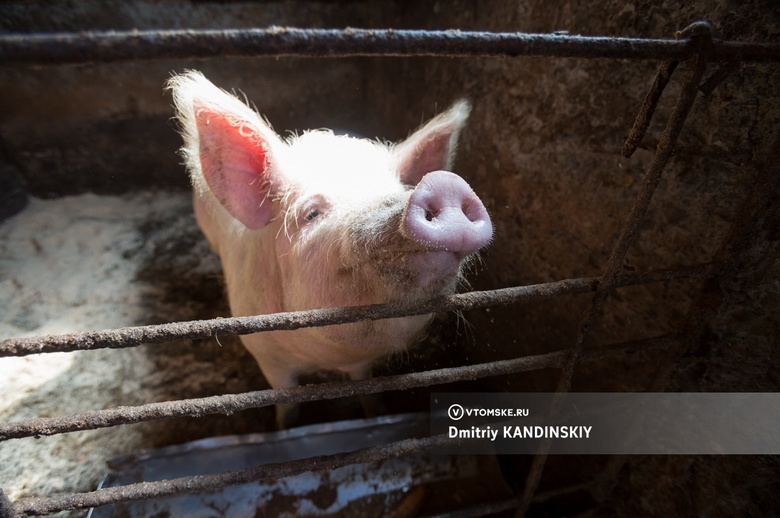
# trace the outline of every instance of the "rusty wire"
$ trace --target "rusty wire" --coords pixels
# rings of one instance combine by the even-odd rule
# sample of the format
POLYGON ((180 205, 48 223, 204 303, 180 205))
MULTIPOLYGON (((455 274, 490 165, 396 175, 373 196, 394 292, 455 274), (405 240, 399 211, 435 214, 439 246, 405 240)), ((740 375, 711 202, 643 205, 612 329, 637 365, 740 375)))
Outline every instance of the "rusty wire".
POLYGON ((132 501, 176 495, 176 494, 215 491, 228 486, 264 480, 274 480, 306 472, 328 471, 352 464, 369 463, 424 452, 450 441, 445 435, 420 438, 412 438, 380 446, 371 447, 351 452, 320 456, 259 466, 226 472, 190 477, 183 477, 151 482, 144 482, 97 490, 92 492, 50 497, 39 497, 23 498, 14 502, 15 513, 36 516, 49 514, 62 510, 73 510, 101 506, 117 502, 132 501))
POLYGON ((498 33, 451 30, 446 31, 346 29, 342 30, 271 27, 263 29, 189 30, 156 30, 138 31, 29 34, 0 35, 0 65, 45 65, 132 60, 177 59, 241 56, 289 56, 329 58, 357 56, 434 56, 449 57, 528 56, 684 60, 694 54, 707 51, 709 61, 780 61, 780 45, 769 43, 714 41, 705 49, 687 33, 680 34, 683 39, 651 39, 570 35, 566 33, 540 34, 518 33, 498 33))
MULTIPOLYGON (((147 344, 156 344, 185 339, 197 339, 234 334, 246 334, 277 330, 293 330, 305 327, 320 326, 349 323, 364 320, 374 320, 449 311, 462 311, 493 306, 529 302, 573 294, 587 293, 596 290, 599 278, 579 278, 541 284, 484 291, 474 291, 431 300, 415 305, 382 304, 291 312, 254 316, 219 318, 207 320, 190 321, 56 335, 7 339, 0 342, 0 357, 106 348, 124 348, 147 344)), ((689 278, 704 277, 710 267, 709 263, 682 268, 658 270, 617 276, 615 287, 620 287, 689 278)))
POLYGON ((643 138, 649 126, 652 117, 662 94, 679 62, 677 61, 669 61, 663 63, 659 68, 652 85, 638 113, 633 126, 630 131, 622 150, 622 155, 626 158, 630 158, 636 150, 638 145, 643 138))
MULTIPOLYGON (((568 356, 568 351, 564 350, 543 354, 481 364, 433 370, 354 381, 339 381, 288 388, 270 389, 239 394, 232 394, 120 407, 49 418, 31 418, 0 425, 0 441, 29 437, 35 437, 102 428, 147 421, 180 417, 196 417, 212 414, 230 414, 248 409, 280 404, 299 403, 422 387, 549 368, 561 368, 568 356)), ((679 343, 677 335, 665 335, 657 337, 626 342, 591 349, 578 362, 596 361, 614 355, 658 348, 667 348, 679 343)))
MULTIPOLYGON (((60 336, 5 340, 0 345, 0 357, 45 352, 131 346, 175 340, 332 324, 450 310, 461 310, 556 297, 567 294, 596 292, 583 317, 573 349, 501 362, 350 382, 343 382, 119 408, 48 419, 31 419, 0 426, 0 440, 83 430, 154 419, 232 412, 273 404, 300 402, 409 388, 543 368, 561 368, 558 392, 568 392, 575 365, 621 353, 680 344, 681 337, 670 335, 597 348, 584 346, 610 289, 633 284, 706 276, 711 284, 735 261, 735 253, 746 246, 749 222, 735 226, 711 265, 619 276, 621 265, 696 95, 696 87, 706 94, 744 61, 777 61, 780 57, 779 45, 714 41, 707 25, 695 24, 680 33, 677 40, 652 40, 551 35, 477 33, 453 31, 316 31, 277 28, 242 31, 174 31, 0 36, 0 64, 45 64, 98 61, 244 55, 341 57, 357 55, 517 56, 598 57, 668 60, 656 81, 667 82, 675 67, 669 63, 695 55, 674 113, 659 143, 656 155, 602 277, 483 292, 474 292, 432 301, 413 310, 396 306, 368 306, 147 326, 60 336), (706 61, 726 63, 700 86, 706 61)), ((81 509, 120 501, 137 500, 180 493, 216 489, 229 485, 393 457, 428 450, 440 437, 413 439, 360 451, 207 476, 190 477, 56 497, 20 499, 11 504, 0 490, 0 515, 45 514, 67 509, 81 509)), ((542 496, 535 493, 546 461, 546 450, 536 455, 517 509, 521 513, 542 496)), ((643 134, 664 84, 657 84, 657 94, 650 93, 633 131, 634 148, 643 134)), ((760 192, 746 202, 747 222, 759 217, 763 197, 760 192)), ((780 174, 776 164, 757 189, 765 188, 764 198, 780 174)))
MULTIPOLYGON (((697 297, 693 302, 684 321, 686 325, 680 337, 682 347, 670 351, 667 359, 655 375, 648 388, 648 392, 663 392, 667 389, 673 371, 682 357, 697 345, 702 343, 702 336, 705 332, 705 325, 708 317, 717 313, 723 298, 722 280, 736 269, 738 257, 747 250, 753 240, 754 234, 761 217, 780 187, 780 137, 773 144, 771 155, 755 177, 754 182, 737 212, 734 223, 714 255, 715 263, 719 266, 712 269, 711 274, 705 279, 697 297)), ((601 495, 607 495, 616 483, 618 474, 627 461, 627 455, 611 456, 601 474, 594 481, 594 488, 601 495)))
MULTIPOLYGON (((377 461, 426 451, 448 440, 444 435, 420 439, 410 439, 347 453, 316 457, 219 473, 132 484, 90 492, 50 497, 22 498, 6 506, 9 518, 24 515, 45 515, 64 510, 82 509, 114 503, 217 490, 227 486, 262 480, 282 478, 307 471, 331 470, 345 465, 377 461)), ((427 385, 546 368, 561 367, 568 355, 568 350, 480 365, 348 382, 334 382, 288 389, 276 389, 239 395, 262 402, 261 406, 284 402, 300 402, 396 389, 412 388, 427 385)), ((123 412, 131 407, 120 408, 81 414, 62 418, 34 419, 12 424, 47 423, 37 431, 46 435, 101 427, 101 414, 123 412), (72 429, 63 429, 76 422, 87 425, 72 429), (67 421, 64 427, 57 421, 67 421)), ((680 339, 674 335, 665 335, 656 338, 626 342, 588 350, 580 358, 580 362, 595 361, 618 354, 676 345, 680 339)), ((211 403, 217 413, 231 413, 245 408, 235 407, 227 410, 223 402, 231 402, 235 396, 229 395, 200 399, 143 405, 135 408, 194 408, 196 413, 182 413, 178 416, 207 414, 211 403)), ((7 425, 0 428, 0 437, 7 438, 7 425)), ((516 506, 517 501, 512 500, 512 507, 516 506)), ((27 432, 24 436, 37 435, 27 432)))
MULTIPOLYGON (((607 268, 589 305, 582 318, 578 335, 567 362, 562 371, 556 391, 561 394, 569 392, 576 366, 585 349, 590 330, 595 323, 622 266, 626 253, 633 242, 640 224, 646 212, 664 169, 674 149, 675 144, 697 95, 706 67, 707 59, 702 53, 689 60, 689 69, 676 104, 669 121, 659 140, 655 156, 644 178, 636 199, 608 262, 607 268)), ((527 512, 542 476, 552 440, 546 439, 541 442, 526 480, 520 505, 517 509, 516 516, 522 516, 527 512)), ((692 27, 696 32, 696 37, 704 41, 703 46, 707 46, 707 42, 711 37, 710 27, 692 27)), ((556 414, 562 401, 562 397, 554 398, 550 414, 556 414)), ((662 70, 669 66, 664 63, 662 70)), ((689 31, 690 27, 683 31, 689 31)))

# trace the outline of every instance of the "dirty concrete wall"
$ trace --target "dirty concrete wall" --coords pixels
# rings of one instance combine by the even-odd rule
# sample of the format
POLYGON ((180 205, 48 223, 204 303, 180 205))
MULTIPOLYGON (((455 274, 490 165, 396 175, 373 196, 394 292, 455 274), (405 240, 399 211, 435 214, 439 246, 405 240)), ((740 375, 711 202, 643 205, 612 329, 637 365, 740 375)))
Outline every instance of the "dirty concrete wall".
MULTIPOLYGON (((0 69, 0 149, 29 192, 40 197, 87 191, 110 193, 149 187, 187 187, 174 151, 179 143, 170 121, 170 101, 160 87, 171 71, 198 67, 221 86, 243 90, 279 130, 332 126, 395 140, 457 98, 468 97, 475 107, 460 147, 457 169, 483 198, 496 224, 496 239, 473 280, 474 288, 485 289, 599 275, 603 270, 678 93, 684 66, 675 75, 640 149, 628 160, 618 152, 656 69, 655 61, 554 59, 396 58, 325 60, 296 59, 252 60, 244 58, 0 69)), ((544 32, 563 30, 573 34, 667 37, 694 20, 708 18, 721 38, 777 42, 780 32, 780 13, 771 2, 722 2, 702 0, 682 6, 675 2, 458 2, 271 2, 267 3, 133 2, 112 9, 86 0, 44 12, 37 3, 3 5, 0 29, 12 31, 295 25, 309 27, 382 27, 544 32)), ((780 115, 777 64, 743 66, 709 96, 698 98, 625 265, 626 271, 674 267, 708 261, 724 237, 758 167, 769 158, 780 115)), ((671 388, 682 390, 778 390, 776 344, 780 332, 770 310, 777 307, 777 213, 769 211, 722 308, 713 321, 713 344, 685 362, 673 377, 671 388)), ((726 514, 771 508, 778 465, 771 459, 632 459, 620 474, 614 498, 601 503, 603 514, 726 514), (687 481, 686 492, 678 490, 679 480, 687 481), (715 498, 728 488, 732 497, 715 498)), ((394 371, 490 360, 562 349, 573 343, 588 296, 574 296, 559 300, 468 313, 470 325, 444 353, 419 351, 384 368, 394 371)), ((695 281, 618 290, 611 296, 591 341, 595 346, 678 330, 699 290, 695 281)), ((575 390, 644 390, 665 352, 649 352, 582 366, 575 380, 575 390)), ((482 387, 491 390, 551 390, 555 385, 557 372, 544 372, 499 378, 482 387)), ((564 472, 575 478, 593 476, 593 463, 577 469, 558 459, 548 469, 542 486, 554 487, 564 472)), ((177 273, 160 260, 167 279, 177 273)))

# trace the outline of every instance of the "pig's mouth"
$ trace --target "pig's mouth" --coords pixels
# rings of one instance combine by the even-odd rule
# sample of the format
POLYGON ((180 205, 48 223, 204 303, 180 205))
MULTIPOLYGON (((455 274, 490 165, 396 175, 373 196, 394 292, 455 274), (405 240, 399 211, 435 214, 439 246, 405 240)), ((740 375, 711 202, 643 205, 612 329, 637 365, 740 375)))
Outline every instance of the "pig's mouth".
POLYGON ((397 291, 396 295, 406 299, 410 296, 434 296, 446 291, 452 291, 457 283, 463 259, 461 255, 447 250, 437 249, 420 249, 416 250, 386 252, 378 255, 368 264, 373 264, 384 282, 385 287, 392 291, 397 291))
MULTIPOLYGON (((432 249, 408 253, 408 266, 424 275, 429 276, 431 280, 456 276, 459 272, 461 263, 463 257, 459 254, 446 250, 432 249)), ((424 281, 423 284, 428 284, 424 281)))

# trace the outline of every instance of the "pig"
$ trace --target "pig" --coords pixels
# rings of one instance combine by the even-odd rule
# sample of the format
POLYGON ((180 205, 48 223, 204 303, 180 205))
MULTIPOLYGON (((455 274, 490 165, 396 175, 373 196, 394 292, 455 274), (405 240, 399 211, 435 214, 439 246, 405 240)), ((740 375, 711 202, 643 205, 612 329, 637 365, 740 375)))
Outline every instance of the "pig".
MULTIPOLYGON (((413 303, 453 292, 476 253, 491 242, 494 230, 486 208, 464 179, 450 171, 458 137, 471 109, 467 101, 459 101, 397 145, 336 134, 328 130, 310 131, 284 139, 275 133, 267 121, 234 96, 216 87, 199 72, 188 71, 169 80, 184 143, 181 151, 193 185, 195 219, 222 263, 231 313, 237 316, 381 303, 413 303)), ((272 387, 296 387, 299 376, 317 371, 339 371, 356 380, 366 378, 376 361, 407 348, 422 333, 432 314, 296 330, 250 334, 240 338, 272 387)), ((297 419, 295 406, 277 406, 277 425, 285 428, 297 419)))

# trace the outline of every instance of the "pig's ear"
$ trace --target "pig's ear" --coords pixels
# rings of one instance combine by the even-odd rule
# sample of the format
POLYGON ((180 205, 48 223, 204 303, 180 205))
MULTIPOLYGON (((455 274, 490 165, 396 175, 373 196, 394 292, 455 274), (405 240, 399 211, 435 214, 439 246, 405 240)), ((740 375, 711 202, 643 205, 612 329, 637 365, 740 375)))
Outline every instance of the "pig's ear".
POLYGON ((401 181, 409 185, 416 185, 426 173, 440 170, 449 170, 452 166, 454 159, 458 136, 465 123, 470 111, 470 106, 467 100, 460 100, 449 109, 431 120, 407 139, 395 147, 393 151, 401 181))
POLYGON ((279 180, 277 171, 276 154, 285 145, 270 127, 253 111, 235 97, 219 89, 197 72, 189 72, 171 79, 169 85, 173 92, 179 119, 181 120, 185 143, 183 153, 191 175, 194 187, 202 194, 209 190, 230 214, 250 229, 261 229, 276 215, 269 195, 273 193, 279 180))

